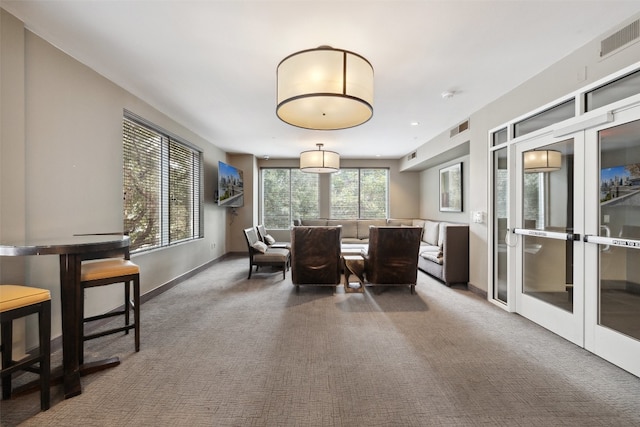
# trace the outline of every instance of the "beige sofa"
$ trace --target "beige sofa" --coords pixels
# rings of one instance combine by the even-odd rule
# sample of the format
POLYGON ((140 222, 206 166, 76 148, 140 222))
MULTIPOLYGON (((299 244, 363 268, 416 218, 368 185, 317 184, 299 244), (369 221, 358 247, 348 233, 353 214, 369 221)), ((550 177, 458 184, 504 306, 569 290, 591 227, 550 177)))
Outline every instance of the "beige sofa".
POLYGON ((432 220, 418 219, 303 219, 294 221, 294 225, 319 226, 342 226, 342 244, 343 252, 366 250, 369 239, 369 226, 418 226, 423 227, 423 231, 418 260, 418 267, 423 271, 437 278, 448 285, 459 283, 467 284, 469 276, 469 228, 467 224, 463 224, 432 220))

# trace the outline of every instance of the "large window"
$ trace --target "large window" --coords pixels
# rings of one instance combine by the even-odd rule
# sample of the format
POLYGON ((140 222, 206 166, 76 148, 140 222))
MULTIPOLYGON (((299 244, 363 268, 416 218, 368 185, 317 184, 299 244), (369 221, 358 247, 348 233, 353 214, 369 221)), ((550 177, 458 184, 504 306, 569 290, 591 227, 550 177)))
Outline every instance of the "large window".
POLYGON ((373 169, 342 169, 331 175, 331 218, 337 219, 352 218, 372 219, 381 218, 386 218, 388 213, 388 169, 379 168, 373 169))
POLYGON ((270 168, 261 170, 262 180, 262 222, 267 229, 289 229, 294 219, 299 218, 319 218, 319 181, 318 174, 312 173, 305 173, 296 168, 270 168))
POLYGON ((165 246, 184 241, 203 237, 201 178, 202 153, 186 142, 181 141, 131 113, 125 112, 123 123, 123 184, 124 206, 124 229, 131 239, 131 252, 138 252, 165 246))

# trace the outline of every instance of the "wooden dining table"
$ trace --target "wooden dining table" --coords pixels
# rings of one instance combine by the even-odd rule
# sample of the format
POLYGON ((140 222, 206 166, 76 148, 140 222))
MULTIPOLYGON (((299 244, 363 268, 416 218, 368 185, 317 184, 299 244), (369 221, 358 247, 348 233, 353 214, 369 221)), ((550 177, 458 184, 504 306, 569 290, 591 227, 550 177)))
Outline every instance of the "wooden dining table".
POLYGON ((62 377, 65 398, 76 396, 82 393, 80 377, 101 370, 118 365, 121 361, 116 357, 80 365, 83 348, 82 331, 83 325, 81 277, 81 264, 82 260, 94 258, 98 254, 110 251, 115 253, 119 251, 128 251, 130 241, 128 236, 120 234, 107 234, 80 235, 41 239, 26 239, 18 241, 6 240, 0 241, 0 256, 59 255, 60 277, 63 356, 62 377))

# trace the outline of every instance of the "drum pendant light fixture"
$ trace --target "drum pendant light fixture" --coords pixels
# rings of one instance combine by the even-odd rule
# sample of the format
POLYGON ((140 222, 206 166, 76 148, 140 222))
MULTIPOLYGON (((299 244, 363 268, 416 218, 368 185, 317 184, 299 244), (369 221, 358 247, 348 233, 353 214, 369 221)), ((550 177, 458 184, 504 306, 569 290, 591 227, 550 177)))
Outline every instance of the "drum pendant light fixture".
POLYGON ((327 46, 321 46, 317 48, 301 51, 288 56, 280 62, 277 68, 277 115, 282 121, 297 127, 316 130, 333 130, 351 128, 367 122, 373 116, 373 67, 364 57, 352 52, 327 46))
POLYGON ((338 153, 331 151, 322 150, 323 144, 316 144, 318 148, 317 150, 305 151, 300 154, 300 169, 302 172, 321 173, 330 173, 337 172, 340 168, 340 157, 338 153))
POLYGON ((562 163, 562 156, 561 152, 553 150, 534 150, 532 151, 528 151, 524 153, 524 173, 550 172, 560 170, 562 163))

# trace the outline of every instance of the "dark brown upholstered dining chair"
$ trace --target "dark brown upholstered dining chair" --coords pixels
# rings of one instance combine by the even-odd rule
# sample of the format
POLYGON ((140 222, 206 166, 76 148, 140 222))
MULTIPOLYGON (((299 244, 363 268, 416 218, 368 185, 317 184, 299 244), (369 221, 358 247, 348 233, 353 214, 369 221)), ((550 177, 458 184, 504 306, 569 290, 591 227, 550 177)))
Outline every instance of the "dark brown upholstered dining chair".
POLYGON ((300 285, 335 286, 340 285, 341 273, 341 226, 294 226, 291 232, 292 282, 298 293, 300 285))
POLYGON ((377 227, 371 226, 369 232, 369 241, 368 252, 363 254, 365 261, 365 276, 367 284, 389 286, 410 286, 412 295, 415 291, 415 286, 417 281, 418 259, 421 236, 422 231, 421 227, 377 227))
POLYGON ((260 266, 274 266, 282 268, 283 276, 283 280, 286 276, 286 272, 290 265, 290 250, 283 248, 271 248, 259 239, 255 228, 248 228, 243 230, 248 247, 250 267, 249 270, 248 279, 250 279, 252 274, 253 266, 256 266, 256 272, 260 266))

